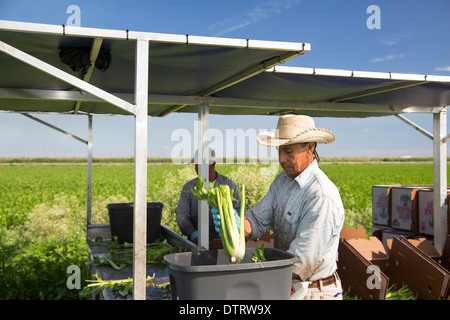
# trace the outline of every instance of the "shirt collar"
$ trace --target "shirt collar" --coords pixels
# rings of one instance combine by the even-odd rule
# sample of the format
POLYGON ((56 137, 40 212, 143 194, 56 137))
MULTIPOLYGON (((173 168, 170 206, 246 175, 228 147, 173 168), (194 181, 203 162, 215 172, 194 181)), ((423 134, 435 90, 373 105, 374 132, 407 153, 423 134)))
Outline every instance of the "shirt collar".
POLYGON ((310 179, 311 177, 318 167, 318 164, 316 159, 314 159, 312 163, 300 174, 294 179, 299 185, 301 189, 302 188, 305 187, 307 183, 310 179))

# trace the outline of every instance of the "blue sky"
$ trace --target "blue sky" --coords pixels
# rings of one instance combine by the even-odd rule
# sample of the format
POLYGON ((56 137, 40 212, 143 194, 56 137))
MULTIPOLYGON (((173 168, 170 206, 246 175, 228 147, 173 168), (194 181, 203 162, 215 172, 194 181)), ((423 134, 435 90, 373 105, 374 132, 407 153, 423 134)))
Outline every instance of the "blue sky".
MULTIPOLYGON (((69 5, 77 5, 81 11, 81 26, 101 28, 237 38, 311 43, 311 52, 284 64, 291 66, 424 74, 450 75, 450 0, 344 0, 250 0, 206 1, 202 0, 128 1, 43 0, 39 1, 23 0, 0 0, 0 19, 51 24, 65 24, 71 14, 66 12, 69 5), (366 22, 372 16, 366 10, 371 4, 380 7, 380 29, 368 29, 366 22)), ((432 156, 432 141, 391 115, 390 117, 364 119, 316 118, 316 126, 331 129, 338 138, 333 144, 322 146, 318 150, 321 157, 332 156, 342 157, 349 156, 432 156)), ((86 157, 86 146, 21 115, 1 113, 0 118, 0 157, 86 157)), ((132 117, 108 116, 93 116, 94 157, 132 157, 134 153, 134 122, 132 117)), ((178 142, 170 139, 175 130, 182 128, 193 132, 196 115, 184 114, 173 114, 163 118, 149 118, 149 157, 170 156, 171 151, 178 142)), ((210 127, 224 131, 228 129, 274 129, 278 118, 265 116, 218 116, 210 115, 210 127)), ((87 140, 87 118, 83 116, 51 115, 38 115, 38 117, 87 140)), ((405 115, 432 133, 432 115, 405 115)))

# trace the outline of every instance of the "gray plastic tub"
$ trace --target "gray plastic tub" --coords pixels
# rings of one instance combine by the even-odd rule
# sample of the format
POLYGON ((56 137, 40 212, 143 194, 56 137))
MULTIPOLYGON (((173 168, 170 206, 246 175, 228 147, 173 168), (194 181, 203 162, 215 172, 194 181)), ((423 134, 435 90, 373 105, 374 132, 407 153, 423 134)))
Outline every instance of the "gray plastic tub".
MULTIPOLYGON (((113 203, 106 206, 108 210, 111 230, 111 236, 112 238, 116 237, 118 243, 133 243, 133 227, 134 203, 113 203)), ((158 202, 149 202, 147 205, 147 237, 146 242, 151 243, 160 237, 160 230, 162 211, 165 204, 158 202)))
POLYGON ((168 264, 168 273, 171 287, 172 299, 179 300, 258 300, 282 300, 289 299, 292 275, 292 266, 295 260, 294 255, 281 250, 265 247, 264 252, 267 262, 257 263, 252 262, 253 252, 257 248, 247 248, 243 261, 239 264, 231 264, 223 250, 210 250, 206 251, 178 253, 166 255, 165 259, 168 264))

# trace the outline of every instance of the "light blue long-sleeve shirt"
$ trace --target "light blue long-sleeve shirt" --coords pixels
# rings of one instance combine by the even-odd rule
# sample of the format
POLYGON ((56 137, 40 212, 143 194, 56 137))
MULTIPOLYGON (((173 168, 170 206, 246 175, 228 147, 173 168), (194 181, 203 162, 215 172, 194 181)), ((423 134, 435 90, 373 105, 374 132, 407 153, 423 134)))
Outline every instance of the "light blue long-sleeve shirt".
POLYGON ((303 281, 315 281, 331 275, 337 268, 336 260, 339 241, 339 235, 344 222, 344 210, 341 198, 338 190, 331 180, 325 175, 315 160, 294 180, 283 171, 277 175, 263 199, 244 215, 250 222, 252 226, 252 240, 259 237, 273 227, 274 239, 274 247, 294 254, 297 259, 293 267, 293 272, 299 275, 303 281))

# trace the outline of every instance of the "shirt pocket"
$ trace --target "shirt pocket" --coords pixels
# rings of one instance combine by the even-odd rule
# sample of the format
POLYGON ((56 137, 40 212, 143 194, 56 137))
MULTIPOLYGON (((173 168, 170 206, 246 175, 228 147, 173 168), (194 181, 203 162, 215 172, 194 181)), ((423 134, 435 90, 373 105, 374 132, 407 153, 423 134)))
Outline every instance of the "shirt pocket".
POLYGON ((296 234, 299 226, 300 219, 300 215, 296 212, 292 210, 288 210, 284 212, 284 213, 280 222, 279 227, 278 240, 279 244, 282 249, 287 250, 289 247, 292 241, 296 238, 296 234))
POLYGON ((289 223, 290 224, 296 224, 298 221, 300 216, 299 212, 298 214, 295 210, 287 210, 284 214, 284 218, 285 222, 289 223))
POLYGON ((300 213, 294 210, 286 210, 283 216, 282 222, 282 227, 286 233, 286 234, 290 234, 292 236, 294 235, 299 225, 300 219, 300 213))

